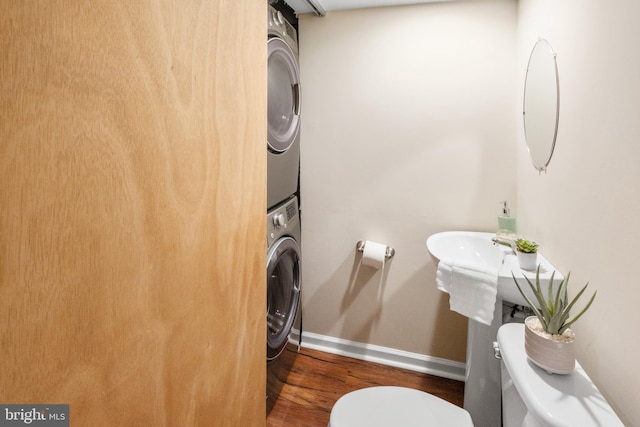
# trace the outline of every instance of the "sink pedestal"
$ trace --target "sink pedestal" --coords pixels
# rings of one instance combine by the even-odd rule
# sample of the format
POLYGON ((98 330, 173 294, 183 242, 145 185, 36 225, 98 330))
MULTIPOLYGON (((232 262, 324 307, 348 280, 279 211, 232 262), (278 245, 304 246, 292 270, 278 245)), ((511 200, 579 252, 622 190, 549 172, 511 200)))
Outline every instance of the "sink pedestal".
POLYGON ((493 345, 497 336, 497 332, 502 323, 503 314, 502 309, 503 305, 501 299, 497 298, 494 313, 493 323, 489 326, 468 318, 468 325, 464 403, 463 407, 470 413, 475 427, 493 427, 501 425, 501 388, 500 361, 494 356, 493 345))

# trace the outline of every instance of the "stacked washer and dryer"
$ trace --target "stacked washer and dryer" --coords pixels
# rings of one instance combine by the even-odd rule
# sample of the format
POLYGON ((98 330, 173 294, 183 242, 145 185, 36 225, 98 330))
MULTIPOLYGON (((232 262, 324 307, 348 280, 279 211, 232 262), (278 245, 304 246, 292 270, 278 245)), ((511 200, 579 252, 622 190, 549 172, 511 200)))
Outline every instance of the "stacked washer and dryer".
POLYGON ((294 342, 292 332, 297 331, 298 341, 301 334, 301 268, 299 195, 300 111, 300 88, 297 35, 295 28, 286 20, 281 12, 269 5, 268 18, 268 72, 267 211, 267 413, 270 412, 285 382, 299 347, 299 342, 294 342))

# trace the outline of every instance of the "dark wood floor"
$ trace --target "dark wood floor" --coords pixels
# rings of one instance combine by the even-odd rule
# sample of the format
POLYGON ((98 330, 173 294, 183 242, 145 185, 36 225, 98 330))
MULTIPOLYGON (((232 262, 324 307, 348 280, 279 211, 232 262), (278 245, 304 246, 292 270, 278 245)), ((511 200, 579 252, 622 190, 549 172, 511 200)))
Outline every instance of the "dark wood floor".
POLYGON ((327 427, 331 409, 338 398, 351 391, 366 387, 382 385, 404 386, 425 391, 462 407, 465 383, 434 376, 368 362, 303 348, 296 359, 292 369, 272 410, 267 418, 267 427, 327 427))

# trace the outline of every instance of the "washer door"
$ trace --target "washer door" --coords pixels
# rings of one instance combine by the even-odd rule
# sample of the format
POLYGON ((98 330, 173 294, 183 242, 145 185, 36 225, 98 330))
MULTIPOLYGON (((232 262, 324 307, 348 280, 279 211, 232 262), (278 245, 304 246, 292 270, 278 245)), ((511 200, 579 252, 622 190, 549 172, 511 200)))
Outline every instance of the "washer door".
POLYGON ((300 262, 300 248, 294 239, 290 237, 284 237, 276 242, 270 249, 267 256, 267 361, 274 359, 284 350, 286 345, 297 314, 300 301, 300 283, 301 279, 300 262))
POLYGON ((293 143, 298 133, 300 122, 300 82, 297 61, 290 47, 281 38, 273 37, 268 40, 268 147, 272 152, 281 153, 287 150, 293 143))

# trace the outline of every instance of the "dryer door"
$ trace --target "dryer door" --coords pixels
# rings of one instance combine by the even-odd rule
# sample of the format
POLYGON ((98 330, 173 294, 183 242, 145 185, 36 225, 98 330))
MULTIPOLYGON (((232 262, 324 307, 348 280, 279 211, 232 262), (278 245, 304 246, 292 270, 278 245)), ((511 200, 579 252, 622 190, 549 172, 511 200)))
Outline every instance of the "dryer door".
POLYGON ((300 303, 300 285, 301 281, 300 260, 300 248, 294 239, 290 237, 284 237, 272 245, 267 255, 267 360, 272 360, 280 354, 286 345, 297 314, 300 303))
POLYGON ((300 82, 297 61, 290 47, 281 38, 273 37, 268 40, 268 147, 272 152, 281 153, 289 149, 298 134, 300 123, 300 82))

